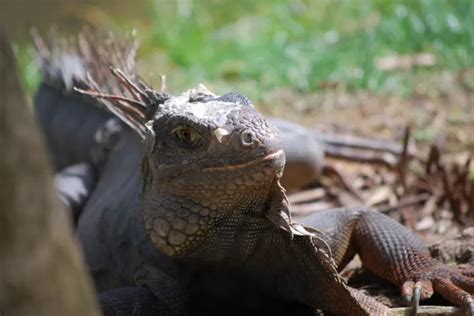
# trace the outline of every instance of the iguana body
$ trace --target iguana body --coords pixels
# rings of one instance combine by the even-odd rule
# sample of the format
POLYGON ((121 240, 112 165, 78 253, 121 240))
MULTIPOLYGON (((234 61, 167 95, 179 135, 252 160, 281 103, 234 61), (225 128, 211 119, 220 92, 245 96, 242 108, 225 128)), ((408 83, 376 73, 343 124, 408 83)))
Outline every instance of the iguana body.
POLYGON ((209 312, 222 313, 248 313, 304 311, 311 313, 318 309, 337 314, 357 315, 370 314, 384 315, 388 309, 347 286, 337 273, 356 253, 360 254, 365 265, 374 272, 402 287, 405 295, 410 296, 416 280, 421 282, 422 298, 428 297, 431 281, 437 291, 453 302, 464 306, 469 315, 473 315, 471 271, 449 269, 433 260, 421 242, 405 228, 387 217, 371 211, 342 209, 318 213, 304 220, 302 225, 292 221, 284 191, 279 184, 285 158, 276 129, 248 104, 239 99, 215 96, 206 90, 197 89, 175 98, 151 91, 139 81, 135 81, 136 93, 132 102, 119 114, 137 133, 126 128, 101 164, 99 181, 80 216, 77 228, 91 272, 101 293, 101 301, 106 313, 145 314, 150 313, 173 314, 209 312))

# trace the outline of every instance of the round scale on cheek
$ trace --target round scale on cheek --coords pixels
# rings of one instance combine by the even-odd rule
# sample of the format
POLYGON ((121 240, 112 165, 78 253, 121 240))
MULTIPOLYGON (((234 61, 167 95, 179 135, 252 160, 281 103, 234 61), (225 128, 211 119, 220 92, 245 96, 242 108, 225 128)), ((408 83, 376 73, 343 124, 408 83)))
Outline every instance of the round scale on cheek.
POLYGON ((205 216, 209 215, 210 211, 208 208, 203 208, 202 210, 201 208, 200 215, 205 216))
POLYGON ((179 203, 175 201, 173 202, 172 202, 170 206, 172 210, 178 211, 177 210, 182 208, 182 205, 179 203))
POLYGON ((179 217, 177 217, 171 222, 171 226, 175 229, 179 231, 183 231, 186 227, 188 223, 183 219, 179 217))
POLYGON ((191 211, 195 213, 199 213, 201 211, 202 207, 202 206, 198 204, 193 204, 195 205, 192 205, 190 209, 191 209, 191 211))
POLYGON ((186 228, 185 233, 189 235, 192 235, 196 233, 199 229, 199 225, 195 224, 188 224, 188 226, 186 228))
POLYGON ((161 218, 159 218, 155 220, 153 224, 153 229, 158 235, 162 237, 166 237, 169 233, 171 229, 170 224, 165 220, 161 218))
MULTIPOLYGON (((191 207, 194 203, 192 200, 187 199, 183 201, 182 204, 183 207, 178 210, 178 212, 185 210, 191 207)), ((178 214, 178 216, 182 216, 180 215, 178 214)))
POLYGON ((188 222, 194 224, 198 223, 199 222, 200 216, 196 214, 191 214, 188 218, 188 222))
POLYGON ((175 249, 169 245, 167 241, 164 239, 160 237, 152 230, 149 233, 151 239, 155 246, 162 252, 166 255, 171 256, 175 255, 176 253, 175 249))
MULTIPOLYGON (((190 215, 191 211, 183 204, 183 208, 181 208, 177 211, 177 215, 180 217, 186 217, 190 215)), ((188 208, 190 206, 189 204, 188 208)))
POLYGON ((176 213, 173 211, 168 209, 163 212, 163 214, 165 219, 169 222, 173 220, 176 216, 176 213))
POLYGON ((173 230, 169 233, 168 240, 171 245, 179 245, 185 242, 186 240, 186 235, 178 231, 174 230, 173 230))

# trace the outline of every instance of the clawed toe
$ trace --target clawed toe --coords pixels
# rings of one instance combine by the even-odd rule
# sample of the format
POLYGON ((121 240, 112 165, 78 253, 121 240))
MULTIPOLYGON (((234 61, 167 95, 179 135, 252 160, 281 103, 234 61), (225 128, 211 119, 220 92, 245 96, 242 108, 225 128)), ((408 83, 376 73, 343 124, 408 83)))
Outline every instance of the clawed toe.
POLYGON ((474 293, 474 278, 471 278, 464 275, 457 275, 453 277, 452 280, 455 285, 472 294, 474 293))
POLYGON ((425 280, 415 282, 413 281, 406 281, 402 286, 402 294, 405 300, 407 306, 412 306, 413 310, 413 315, 417 313, 420 305, 420 301, 429 298, 433 293, 433 287, 431 281, 425 280))
POLYGON ((467 277, 473 277, 474 279, 474 268, 468 267, 460 267, 459 270, 459 272, 463 275, 467 277))
POLYGON ((449 279, 442 278, 438 278, 433 280, 433 284, 436 291, 449 301, 457 305, 462 306, 466 310, 466 314, 470 316, 474 316, 474 302, 472 297, 469 292, 466 291, 457 285, 449 279))
POLYGON ((421 285, 418 281, 414 286, 413 291, 413 300, 412 305, 413 309, 413 313, 415 316, 418 312, 421 294, 421 285))
POLYGON ((406 306, 410 306, 412 302, 413 297, 414 285, 415 283, 412 281, 408 281, 404 282, 401 288, 402 295, 405 301, 406 306))
POLYGON ((466 315, 470 316, 474 316, 474 302, 472 298, 471 298, 469 302, 466 305, 465 309, 466 315))

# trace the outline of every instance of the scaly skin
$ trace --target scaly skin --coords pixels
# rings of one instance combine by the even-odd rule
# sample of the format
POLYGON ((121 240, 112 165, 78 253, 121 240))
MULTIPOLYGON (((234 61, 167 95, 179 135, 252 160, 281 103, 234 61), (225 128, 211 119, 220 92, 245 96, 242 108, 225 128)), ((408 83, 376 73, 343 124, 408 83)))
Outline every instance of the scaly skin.
POLYGON ((436 291, 454 304, 462 306, 468 315, 473 315, 472 294, 474 290, 473 268, 464 270, 446 266, 432 258, 426 246, 411 232, 405 227, 384 215, 368 209, 356 208, 352 209, 341 209, 319 212, 304 219, 302 224, 319 229, 326 233, 328 243, 332 250, 333 257, 340 268, 344 267, 353 256, 358 253, 365 267, 381 277, 399 286, 402 294, 408 302, 411 301, 415 288, 419 288, 421 300, 427 299, 436 291))
MULTIPOLYGON (((232 150, 226 156, 234 161, 224 165, 213 159, 212 147, 220 153, 224 148, 211 131, 206 149, 196 154, 202 162, 196 167, 196 159, 190 159, 190 165, 175 161, 177 156, 187 161, 189 156, 179 151, 190 150, 179 148, 166 152, 172 138, 164 136, 183 122, 208 126, 211 124, 198 119, 194 122, 189 112, 185 118, 171 117, 166 113, 155 118, 158 134, 145 141, 146 147, 153 150, 153 155, 143 157, 142 175, 144 179, 142 209, 144 221, 141 225, 130 225, 132 215, 126 203, 135 199, 114 192, 121 190, 128 193, 132 187, 138 197, 136 181, 139 177, 137 146, 132 146, 134 138, 131 134, 118 147, 96 191, 79 221, 78 231, 85 248, 85 254, 101 290, 126 284, 112 284, 117 279, 136 279, 137 284, 146 284, 162 302, 163 292, 153 279, 147 277, 138 279, 136 269, 144 274, 142 266, 158 266, 149 255, 150 249, 143 250, 144 256, 123 264, 120 258, 136 257, 146 242, 127 248, 132 254, 115 251, 131 235, 149 236, 152 243, 164 254, 174 258, 178 271, 169 273, 181 283, 196 310, 207 308, 195 302, 195 293, 205 293, 207 288, 222 289, 232 280, 234 291, 244 288, 248 283, 253 284, 258 310, 265 310, 273 298, 283 302, 300 302, 308 306, 324 308, 335 313, 359 314, 362 310, 336 272, 332 262, 325 251, 314 247, 312 237, 294 228, 296 236, 276 225, 270 218, 278 218, 278 213, 287 201, 277 183, 283 167, 284 160, 275 129, 269 125, 263 137, 254 139, 254 145, 241 145, 241 135, 252 130, 254 126, 264 126, 263 118, 250 106, 231 106, 230 118, 222 122, 238 121, 237 127, 226 125, 236 133, 228 141, 235 141, 234 146, 228 143, 222 145, 232 150), (135 169, 129 164, 123 165, 123 152, 135 152, 136 161, 135 169), (212 280, 192 282, 204 272, 215 276, 212 280), (234 151, 242 151, 242 146, 247 146, 248 155, 236 156, 234 151), (114 175, 118 169, 127 170, 128 175, 118 177, 114 175), (96 244, 93 240, 107 240, 106 247, 96 244), (112 205, 109 201, 109 196, 118 196, 112 205), (156 143, 155 139, 169 140, 165 143, 156 143)), ((195 104, 197 108, 223 105, 215 104, 195 104)), ((245 308, 252 311, 256 303, 252 301, 245 308)), ((385 308, 375 303, 370 308, 385 308)), ((225 301, 233 297, 229 294, 225 301)))
POLYGON ((140 82, 134 81, 143 95, 130 105, 144 115, 130 116, 119 114, 140 136, 125 131, 110 155, 98 184, 79 219, 78 234, 83 245, 85 255, 101 295, 101 302, 106 314, 124 313, 134 315, 153 313, 167 315, 172 314, 208 312, 213 313, 285 313, 296 305, 302 313, 319 309, 340 315, 386 315, 387 308, 346 285, 337 273, 355 253, 359 253, 365 265, 374 272, 402 287, 403 294, 409 295, 416 286, 420 285, 423 298, 429 296, 432 284, 434 289, 456 304, 464 306, 468 315, 474 315, 471 296, 473 271, 448 268, 430 258, 421 242, 405 228, 387 217, 370 211, 340 210, 319 213, 305 220, 302 225, 292 221, 284 191, 279 183, 285 160, 277 130, 252 107, 241 100, 216 96, 201 87, 177 97, 164 96, 150 90, 140 82))

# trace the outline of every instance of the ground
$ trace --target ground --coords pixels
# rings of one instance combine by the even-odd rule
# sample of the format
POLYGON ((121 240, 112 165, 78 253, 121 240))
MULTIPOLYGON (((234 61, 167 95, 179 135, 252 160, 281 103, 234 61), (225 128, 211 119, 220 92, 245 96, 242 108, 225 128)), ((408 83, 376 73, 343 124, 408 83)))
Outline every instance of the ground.
MULTIPOLYGON (((474 264, 474 165, 469 164, 474 148, 474 91, 462 83, 460 75, 446 74, 420 82, 415 88, 416 93, 406 98, 379 96, 367 92, 351 93, 337 87, 311 94, 296 94, 288 90, 279 90, 270 95, 266 104, 261 105, 264 111, 276 116, 283 116, 299 122, 317 131, 323 131, 339 135, 355 135, 403 143, 407 126, 411 129, 409 143, 417 157, 406 163, 406 185, 401 184, 399 164, 402 158, 397 156, 395 166, 391 168, 375 163, 359 163, 329 159, 328 164, 339 172, 336 178, 333 173, 326 173, 321 180, 303 193, 290 195, 290 200, 295 202, 296 215, 304 216, 309 212, 330 207, 365 205, 373 206, 395 218, 415 231, 429 246, 433 256, 448 264, 474 264), (435 144, 440 157, 429 175, 426 171, 430 153, 435 144)), ((362 268, 357 257, 343 272, 350 285, 363 290, 388 306, 404 306, 399 289, 362 268)), ((438 305, 450 305, 444 300, 436 295, 425 304, 438 305)))

